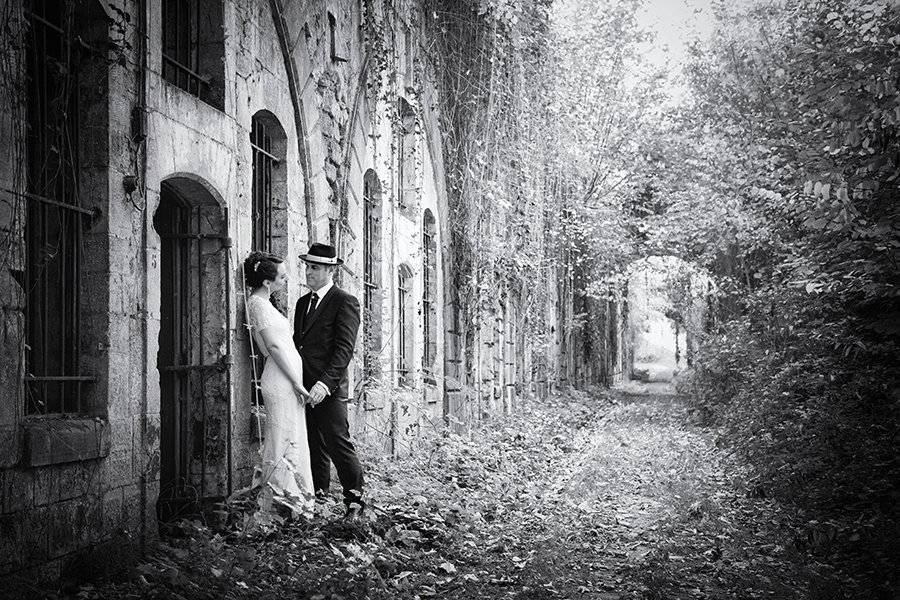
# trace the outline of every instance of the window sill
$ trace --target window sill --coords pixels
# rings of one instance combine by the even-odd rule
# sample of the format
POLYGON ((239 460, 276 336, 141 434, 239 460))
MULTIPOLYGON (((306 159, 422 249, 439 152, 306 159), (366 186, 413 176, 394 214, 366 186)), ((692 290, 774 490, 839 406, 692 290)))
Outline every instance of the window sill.
POLYGON ((53 417, 29 420, 23 423, 24 453, 22 464, 27 467, 35 467, 101 458, 107 456, 110 448, 109 427, 107 420, 96 417, 53 417))

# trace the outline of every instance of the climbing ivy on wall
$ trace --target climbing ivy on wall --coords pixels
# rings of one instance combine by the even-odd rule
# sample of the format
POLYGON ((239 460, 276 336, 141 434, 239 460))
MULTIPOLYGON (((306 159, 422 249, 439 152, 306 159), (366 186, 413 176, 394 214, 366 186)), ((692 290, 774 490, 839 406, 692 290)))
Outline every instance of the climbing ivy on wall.
POLYGON ((543 270, 547 259, 547 235, 554 211, 546 202, 544 156, 540 124, 546 120, 546 103, 541 100, 546 81, 547 37, 550 1, 523 3, 465 0, 442 2, 427 0, 422 4, 427 58, 440 103, 440 119, 450 210, 450 229, 453 259, 453 280, 471 322, 476 322, 484 310, 492 310, 500 290, 519 295, 534 314, 531 319, 522 314, 523 321, 544 324, 538 316, 552 284, 543 270))

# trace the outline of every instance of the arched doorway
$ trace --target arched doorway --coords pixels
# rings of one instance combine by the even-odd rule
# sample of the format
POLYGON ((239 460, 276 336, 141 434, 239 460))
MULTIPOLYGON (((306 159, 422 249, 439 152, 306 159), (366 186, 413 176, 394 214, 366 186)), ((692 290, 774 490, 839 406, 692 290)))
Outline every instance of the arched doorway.
POLYGON ((228 317, 230 310, 227 223, 226 211, 202 183, 184 176, 176 176, 162 181, 159 206, 154 216, 154 226, 160 237, 160 326, 157 365, 160 375, 161 468, 158 516, 164 521, 196 510, 202 500, 226 496, 229 476, 230 348, 228 317))

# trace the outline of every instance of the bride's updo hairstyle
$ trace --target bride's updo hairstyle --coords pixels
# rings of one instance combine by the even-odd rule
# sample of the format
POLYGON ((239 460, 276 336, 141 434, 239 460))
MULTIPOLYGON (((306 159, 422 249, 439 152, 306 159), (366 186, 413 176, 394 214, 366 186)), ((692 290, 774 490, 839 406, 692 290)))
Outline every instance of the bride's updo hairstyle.
POLYGON ((245 283, 250 289, 255 289, 263 285, 264 280, 274 281, 277 277, 278 273, 278 265, 283 262, 283 258, 261 251, 254 251, 244 260, 244 269, 245 283))

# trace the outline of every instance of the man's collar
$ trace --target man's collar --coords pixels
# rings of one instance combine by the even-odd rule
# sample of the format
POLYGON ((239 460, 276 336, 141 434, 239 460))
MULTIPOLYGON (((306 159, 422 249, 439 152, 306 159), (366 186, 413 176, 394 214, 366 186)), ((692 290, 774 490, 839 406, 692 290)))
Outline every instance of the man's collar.
POLYGON ((329 291, 334 285, 333 279, 327 283, 323 286, 314 292, 311 289, 311 292, 316 294, 320 301, 329 291))

